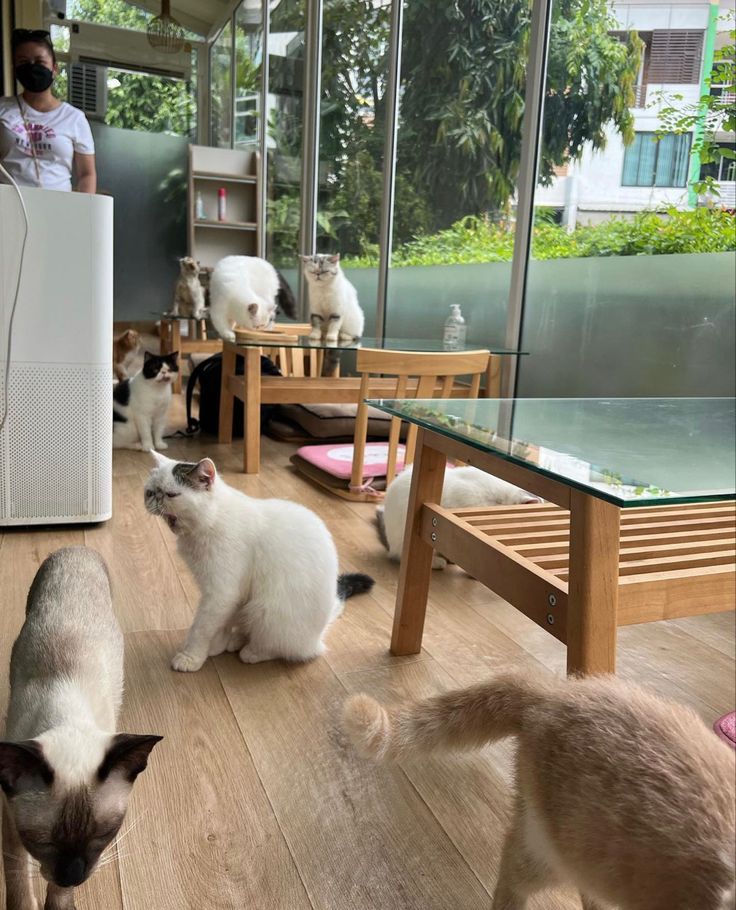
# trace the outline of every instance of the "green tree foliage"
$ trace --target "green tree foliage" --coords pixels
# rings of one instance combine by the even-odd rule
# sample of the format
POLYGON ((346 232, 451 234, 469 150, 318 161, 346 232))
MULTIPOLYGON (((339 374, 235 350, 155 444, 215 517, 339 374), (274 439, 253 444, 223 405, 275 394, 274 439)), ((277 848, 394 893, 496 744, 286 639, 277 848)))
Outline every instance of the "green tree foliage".
MULTIPOLYGON (((182 135, 191 135, 196 121, 196 110, 194 98, 190 85, 181 81, 110 69, 109 77, 117 80, 120 84, 108 90, 108 105, 105 123, 111 126, 153 132, 172 132, 182 135)), ((68 18, 135 30, 145 30, 150 15, 122 0, 72 0, 68 9, 68 18)))
MULTIPOLYGON (((503 216, 514 191, 519 162, 530 22, 529 0, 411 0, 406 4, 402 51, 401 104, 394 235, 396 244, 444 228, 466 215, 503 216)), ((377 243, 384 129, 390 7, 367 0, 325 0, 321 136, 321 161, 329 170, 321 204, 351 212, 350 222, 337 232, 344 251, 364 253, 377 243)), ((554 167, 580 155, 586 142, 602 149, 611 123, 628 143, 634 134, 630 109, 643 46, 634 32, 623 43, 610 33, 617 27, 609 13, 607 0, 562 0, 554 5, 540 179, 549 181, 554 167)))
MULTIPOLYGON (((726 252, 736 250, 736 219, 733 214, 722 210, 700 208, 692 211, 640 212, 631 219, 614 218, 599 224, 578 227, 571 234, 564 228, 543 219, 535 224, 533 238, 533 258, 538 260, 572 258, 726 252)), ((395 252, 392 264, 397 267, 512 261, 514 235, 487 217, 467 216, 451 226, 433 235, 418 238, 404 245, 395 252)), ((375 267, 378 263, 377 255, 348 258, 345 263, 349 267, 375 267)))
MULTIPOLYGON (((462 3, 445 2, 439 10, 436 0, 411 0, 406 9, 402 63, 403 90, 399 164, 403 173, 411 173, 431 198, 434 229, 445 226, 465 214, 503 212, 513 192, 519 165, 530 20, 529 0, 468 0, 462 3)), ((610 14, 608 0, 562 0, 555 4, 551 31, 540 179, 549 180, 554 167, 580 156, 586 143, 599 150, 606 144, 606 127, 612 125, 628 143, 633 137, 632 104, 643 44, 633 32, 624 44, 610 33, 617 27, 610 14)))

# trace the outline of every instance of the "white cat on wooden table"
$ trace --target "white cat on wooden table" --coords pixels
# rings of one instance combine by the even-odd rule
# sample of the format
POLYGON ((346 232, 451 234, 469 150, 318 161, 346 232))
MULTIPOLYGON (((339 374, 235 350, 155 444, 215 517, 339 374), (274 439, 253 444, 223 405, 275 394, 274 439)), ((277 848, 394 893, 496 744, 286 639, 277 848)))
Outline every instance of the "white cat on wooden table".
POLYGON ((214 327, 223 340, 235 342, 234 325, 257 330, 267 330, 273 327, 277 313, 281 310, 290 318, 295 319, 297 315, 296 302, 292 291, 285 279, 269 262, 259 257, 237 256, 228 256, 219 261, 212 272, 209 289, 210 297, 209 316, 214 327))
POLYGON ((341 270, 339 255, 320 255, 301 256, 303 272, 308 285, 310 318, 312 329, 310 337, 316 341, 323 339, 330 344, 340 341, 353 341, 361 338, 364 330, 364 314, 360 306, 356 290, 341 270))
POLYGON ((304 506, 281 499, 253 499, 226 484, 208 457, 197 463, 179 463, 153 452, 156 464, 145 486, 144 502, 148 511, 163 518, 177 538, 177 548, 200 587, 200 604, 182 650, 172 659, 173 670, 197 671, 208 657, 234 650, 245 664, 281 658, 292 661, 307 661, 325 652, 323 637, 329 625, 341 614, 346 598, 371 589, 374 580, 359 573, 338 574, 338 556, 332 536, 322 520, 304 506))
POLYGON ((141 450, 164 449, 168 447, 163 438, 165 430, 167 414, 172 399, 171 384, 178 373, 178 351, 161 356, 145 351, 143 368, 130 379, 123 380, 113 387, 113 447, 141 450))

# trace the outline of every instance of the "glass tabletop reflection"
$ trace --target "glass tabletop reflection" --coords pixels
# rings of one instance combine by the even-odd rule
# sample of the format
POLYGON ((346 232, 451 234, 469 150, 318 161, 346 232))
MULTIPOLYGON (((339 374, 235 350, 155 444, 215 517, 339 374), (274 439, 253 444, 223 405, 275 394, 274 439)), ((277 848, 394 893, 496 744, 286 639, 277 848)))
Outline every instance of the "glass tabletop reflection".
POLYGON ((276 334, 272 342, 265 333, 259 333, 251 339, 239 334, 236 343, 237 347, 289 347, 306 349, 344 351, 357 350, 361 348, 371 348, 395 351, 436 353, 450 351, 471 351, 486 350, 498 355, 519 355, 526 353, 486 344, 467 344, 456 347, 445 347, 442 340, 427 339, 387 338, 364 337, 358 340, 331 343, 324 340, 314 340, 308 335, 288 337, 276 334))
POLYGON ((385 400, 369 401, 381 410, 543 474, 622 507, 727 500, 736 498, 736 408, 733 398, 682 398, 678 399, 509 399, 385 400))

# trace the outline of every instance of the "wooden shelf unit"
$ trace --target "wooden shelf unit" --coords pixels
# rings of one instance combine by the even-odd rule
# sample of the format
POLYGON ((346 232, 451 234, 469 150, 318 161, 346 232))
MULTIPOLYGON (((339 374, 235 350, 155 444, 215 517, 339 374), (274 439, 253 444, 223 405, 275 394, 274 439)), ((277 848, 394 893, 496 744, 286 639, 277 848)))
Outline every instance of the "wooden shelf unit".
POLYGON ((258 152, 215 148, 205 146, 189 145, 188 210, 188 254, 200 262, 202 269, 212 269, 221 258, 230 255, 258 255, 261 243, 262 215, 260 208, 260 165, 258 152), (217 221, 218 193, 221 186, 227 191, 226 221, 217 221), (195 218, 197 193, 201 193, 206 216, 205 221, 195 218))

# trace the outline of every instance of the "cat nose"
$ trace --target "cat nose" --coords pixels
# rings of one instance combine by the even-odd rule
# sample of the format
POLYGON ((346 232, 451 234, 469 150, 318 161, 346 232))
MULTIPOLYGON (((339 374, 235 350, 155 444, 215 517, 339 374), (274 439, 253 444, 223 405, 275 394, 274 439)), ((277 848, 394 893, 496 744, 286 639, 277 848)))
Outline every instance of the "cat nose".
POLYGON ((54 877, 56 884, 62 887, 74 887, 79 885, 84 882, 87 875, 87 866, 83 857, 77 856, 70 859, 60 861, 57 867, 56 873, 54 877))

